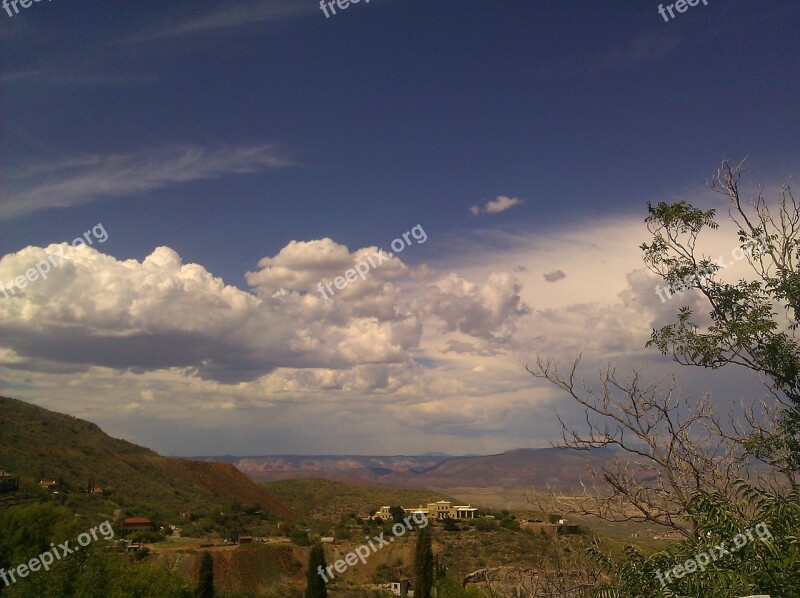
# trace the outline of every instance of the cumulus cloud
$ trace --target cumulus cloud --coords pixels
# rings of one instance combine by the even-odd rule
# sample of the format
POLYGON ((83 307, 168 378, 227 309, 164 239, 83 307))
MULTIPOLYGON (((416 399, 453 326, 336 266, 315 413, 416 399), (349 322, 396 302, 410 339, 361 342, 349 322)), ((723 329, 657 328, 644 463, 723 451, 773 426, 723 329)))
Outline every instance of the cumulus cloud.
POLYGON ((507 340, 516 331, 516 320, 531 311, 520 297, 521 285, 508 273, 493 273, 484 285, 480 286, 465 279, 455 273, 451 274, 428 287, 425 301, 427 312, 443 321, 447 331, 458 331, 464 334, 487 340, 507 340))
MULTIPOLYGON (((326 301, 317 291, 317 283, 338 276, 376 248, 351 249, 328 238, 290 242, 246 274, 249 290, 233 288, 198 264, 185 264, 172 248, 159 247, 143 260, 119 260, 88 247, 77 248, 74 259, 6 300, 0 296, 0 379, 5 393, 103 423, 110 431, 162 450, 254 453, 286 451, 352 452, 407 451, 492 452, 551 439, 553 406, 565 399, 558 391, 529 377, 520 365, 538 354, 566 363, 578 352, 583 352, 587 382, 593 380, 598 365, 611 361, 622 369, 648 362, 656 375, 664 372, 668 362, 644 346, 653 328, 671 320, 681 305, 701 306, 699 294, 688 290, 662 304, 654 290, 659 279, 643 267, 638 246, 648 238, 639 215, 563 224, 558 230, 477 235, 468 243, 443 241, 440 262, 413 268, 394 257, 326 301), (552 285, 541 277, 556 263, 571 275, 552 285)), ((10 281, 61 246, 29 247, 0 259, 0 281, 10 281)), ((711 255, 731 252, 735 231, 707 248, 711 255)), ((738 378, 726 396, 739 399, 746 388, 738 378)), ((746 265, 739 261, 723 272, 734 277, 746 265)))
MULTIPOLYGON (((120 261, 84 246, 75 251, 72 260, 0 302, 0 344, 13 350, 31 369, 49 368, 53 362, 80 368, 96 366, 143 372, 167 368, 182 368, 187 374, 228 382, 250 381, 281 367, 308 368, 343 368, 372 363, 401 363, 408 358, 407 351, 419 342, 420 326, 415 317, 392 305, 391 289, 376 300, 363 302, 337 317, 328 317, 333 308, 318 296, 287 291, 262 298, 228 285, 198 264, 183 264, 178 254, 168 247, 160 247, 140 263, 134 260, 120 261)), ((0 280, 8 281, 60 250, 59 244, 43 248, 30 247, 0 259, 0 280)))
POLYGON ((494 200, 490 200, 482 207, 476 204, 470 207, 470 212, 476 216, 482 213, 491 214, 496 214, 501 213, 517 205, 524 203, 524 202, 516 198, 512 198, 505 196, 499 196, 494 200))

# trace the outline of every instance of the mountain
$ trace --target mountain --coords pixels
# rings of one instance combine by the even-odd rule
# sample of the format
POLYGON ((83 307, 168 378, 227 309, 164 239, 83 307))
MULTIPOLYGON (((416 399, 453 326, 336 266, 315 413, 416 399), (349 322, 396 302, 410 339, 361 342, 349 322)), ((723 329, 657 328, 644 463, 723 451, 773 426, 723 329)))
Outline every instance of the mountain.
POLYGON ((322 456, 277 455, 267 456, 235 457, 231 456, 215 457, 195 457, 200 460, 230 463, 253 479, 259 481, 273 481, 310 477, 348 482, 369 483, 381 484, 388 475, 397 473, 410 474, 422 472, 445 461, 449 457, 439 455, 409 456, 360 456, 356 455, 322 456))
POLYGON ((253 479, 259 481, 274 481, 297 478, 319 478, 354 483, 401 487, 437 488, 441 489, 468 487, 544 488, 549 485, 560 490, 571 490, 590 480, 589 466, 597 466, 613 458, 616 453, 611 450, 598 450, 586 452, 554 448, 538 449, 519 449, 488 456, 453 457, 429 455, 419 456, 299 456, 295 455, 232 457, 201 457, 199 459, 229 462, 253 479))
POLYGON ((498 487, 513 488, 534 487, 544 489, 549 485, 560 490, 569 490, 579 487, 581 481, 589 482, 591 478, 589 467, 598 467, 614 458, 616 452, 612 450, 596 450, 588 452, 557 448, 518 449, 494 455, 474 457, 451 458, 426 470, 409 476, 405 474, 393 474, 387 477, 401 479, 404 485, 444 488, 463 487, 498 487))
POLYGON ((260 506, 263 511, 282 516, 292 516, 289 508, 228 463, 215 463, 162 457, 150 449, 108 436, 96 425, 73 417, 50 411, 22 401, 0 397, 0 468, 19 475, 22 489, 34 489, 40 479, 54 479, 74 495, 85 492, 89 479, 106 491, 105 500, 110 500, 121 508, 164 517, 174 517, 180 509, 199 510, 239 503, 260 506))

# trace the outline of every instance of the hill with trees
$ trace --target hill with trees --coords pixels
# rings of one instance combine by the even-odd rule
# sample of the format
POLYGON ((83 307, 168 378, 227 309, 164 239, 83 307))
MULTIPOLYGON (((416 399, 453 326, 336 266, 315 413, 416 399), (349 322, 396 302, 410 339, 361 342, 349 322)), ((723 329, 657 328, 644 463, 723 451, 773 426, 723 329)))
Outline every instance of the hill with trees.
POLYGON ((204 462, 162 457, 150 449, 108 436, 96 425, 77 418, 47 410, 23 401, 0 397, 0 468, 20 476, 20 492, 0 496, 0 509, 6 506, 40 498, 46 491, 38 487, 39 480, 52 480, 58 482, 58 500, 77 510, 115 507, 146 516, 162 518, 176 518, 180 510, 199 510, 236 503, 257 507, 264 512, 281 517, 292 517, 292 510, 229 464, 204 462), (89 484, 103 489, 103 495, 88 495, 89 484))

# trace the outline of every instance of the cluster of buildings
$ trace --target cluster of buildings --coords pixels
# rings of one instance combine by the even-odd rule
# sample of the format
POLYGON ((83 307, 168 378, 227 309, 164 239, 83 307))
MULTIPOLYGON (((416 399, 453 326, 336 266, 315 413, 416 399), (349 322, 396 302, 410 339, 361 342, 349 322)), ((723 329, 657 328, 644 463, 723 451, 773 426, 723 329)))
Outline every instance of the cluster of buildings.
MULTIPOLYGON (((444 519, 474 519, 478 510, 470 505, 453 505, 448 501, 439 501, 432 503, 428 503, 426 507, 420 506, 416 508, 409 508, 401 507, 407 515, 422 514, 431 519, 443 520, 444 519)), ((383 506, 375 513, 374 517, 386 521, 393 519, 390 506, 383 506)))
MULTIPOLYGON (((13 492, 19 490, 19 476, 0 468, 0 493, 13 492)), ((38 487, 51 492, 58 495, 62 485, 59 481, 50 479, 43 479, 38 482, 38 487)), ((101 496, 105 493, 102 488, 94 483, 93 478, 90 478, 87 488, 87 493, 91 495, 101 496)))

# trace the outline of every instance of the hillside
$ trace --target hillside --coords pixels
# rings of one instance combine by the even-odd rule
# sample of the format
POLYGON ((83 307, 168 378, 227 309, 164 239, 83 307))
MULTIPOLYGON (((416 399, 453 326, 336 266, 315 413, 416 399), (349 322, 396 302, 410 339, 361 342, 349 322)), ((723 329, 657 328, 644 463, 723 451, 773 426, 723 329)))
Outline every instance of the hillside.
POLYGON ((287 480, 267 483, 263 485, 269 492, 284 502, 292 505, 299 515, 314 518, 328 518, 336 520, 353 513, 359 516, 372 515, 380 506, 387 505, 392 506, 397 505, 411 507, 439 500, 450 500, 456 502, 453 498, 441 493, 423 490, 360 486, 336 481, 314 479, 287 480))
POLYGON ((107 435, 96 425, 73 417, 50 411, 22 401, 0 397, 0 467, 19 475, 23 492, 37 492, 36 484, 41 479, 51 479, 61 482, 64 488, 75 496, 84 492, 90 478, 107 493, 100 501, 111 502, 123 509, 134 509, 147 514, 168 517, 176 515, 181 508, 200 510, 236 502, 248 505, 259 504, 265 512, 285 516, 290 515, 290 509, 229 464, 193 461, 163 457, 151 450, 107 435))

